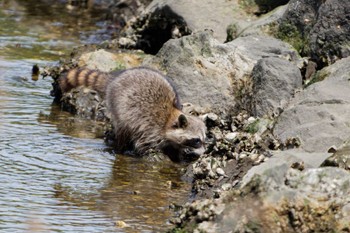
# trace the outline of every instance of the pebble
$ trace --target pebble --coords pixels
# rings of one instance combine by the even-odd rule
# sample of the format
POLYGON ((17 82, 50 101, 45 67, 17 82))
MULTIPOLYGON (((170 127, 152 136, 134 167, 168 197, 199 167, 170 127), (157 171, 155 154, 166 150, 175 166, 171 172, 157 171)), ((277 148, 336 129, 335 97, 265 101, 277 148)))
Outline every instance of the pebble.
POLYGON ((253 117, 249 117, 247 120, 248 125, 249 124, 252 123, 257 119, 253 117))
POLYGON ((228 183, 224 184, 221 186, 222 190, 226 191, 232 188, 232 185, 228 183))
POLYGON ((327 152, 329 153, 333 153, 337 152, 337 150, 336 146, 331 146, 328 150, 327 152))
POLYGON ((257 165, 261 163, 264 162, 265 158, 265 156, 264 155, 260 155, 254 162, 254 163, 252 164, 257 165))
POLYGON ((252 161, 257 161, 259 157, 259 154, 251 154, 250 157, 252 161))
POLYGON ((123 221, 116 221, 115 223, 116 227, 123 228, 127 226, 127 224, 123 221))
POLYGON ((236 132, 231 132, 233 133, 229 133, 225 135, 225 139, 229 141, 231 141, 235 139, 237 137, 238 133, 236 132))
POLYGON ((242 153, 240 154, 239 155, 239 159, 243 159, 247 157, 248 155, 246 153, 242 153))
POLYGON ((222 168, 218 167, 216 170, 216 173, 221 176, 224 176, 225 174, 224 170, 222 168))
POLYGON ((233 132, 237 131, 237 127, 233 124, 231 124, 231 131, 233 132))
POLYGON ((217 121, 219 117, 217 117, 219 116, 214 113, 208 113, 207 115, 207 119, 211 120, 215 122, 217 121))

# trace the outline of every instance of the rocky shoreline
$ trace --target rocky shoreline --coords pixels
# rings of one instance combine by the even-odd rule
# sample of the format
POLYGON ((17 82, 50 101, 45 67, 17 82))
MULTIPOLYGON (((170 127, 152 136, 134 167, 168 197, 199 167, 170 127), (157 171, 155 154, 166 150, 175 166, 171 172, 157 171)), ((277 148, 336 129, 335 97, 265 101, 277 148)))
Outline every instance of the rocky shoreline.
POLYGON ((137 8, 128 16, 120 38, 95 46, 80 47, 58 66, 45 70, 43 74, 54 79, 52 95, 62 108, 83 117, 106 122, 106 130, 110 127, 103 99, 94 91, 84 88, 78 88, 62 96, 56 82, 59 75, 74 67, 87 67, 107 72, 138 66, 148 66, 159 70, 168 75, 178 90, 186 112, 202 117, 208 128, 208 151, 196 161, 188 165, 184 176, 192 182, 193 201, 183 206, 172 220, 175 228, 169 232, 350 232, 350 158, 349 149, 350 121, 350 62, 349 53, 350 21, 349 17, 350 3, 344 0, 310 1, 303 0, 275 1, 189 1, 156 0, 142 3, 138 1, 124 1, 137 8))

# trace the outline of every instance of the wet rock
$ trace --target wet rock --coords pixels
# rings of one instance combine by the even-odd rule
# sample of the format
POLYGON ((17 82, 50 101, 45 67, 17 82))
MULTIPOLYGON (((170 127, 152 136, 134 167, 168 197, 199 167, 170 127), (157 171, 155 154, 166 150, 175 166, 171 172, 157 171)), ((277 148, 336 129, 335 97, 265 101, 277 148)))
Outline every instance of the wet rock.
POLYGON ((279 22, 278 31, 277 36, 282 39, 293 44, 293 46, 305 56, 309 56, 314 60, 322 67, 327 64, 333 63, 337 60, 349 56, 350 52, 348 42, 350 39, 350 20, 347 13, 350 9, 350 4, 345 0, 329 0, 325 1, 311 0, 291 0, 288 7, 287 11, 279 22))
POLYGON ((115 226, 119 228, 124 228, 128 225, 123 221, 119 221, 121 220, 115 222, 115 226))
POLYGON ((301 142, 301 147, 305 150, 311 152, 326 152, 330 146, 340 146, 343 142, 349 138, 350 132, 349 122, 350 116, 350 97, 348 93, 350 93, 349 79, 350 69, 349 64, 350 58, 345 58, 328 67, 325 68, 316 74, 324 80, 311 85, 304 90, 298 93, 278 119, 273 131, 274 135, 278 138, 284 141, 289 137, 298 137, 301 142))
POLYGON ((264 57, 278 57, 297 62, 299 58, 295 50, 288 45, 276 39, 270 37, 252 36, 237 39, 229 43, 223 44, 214 39, 211 32, 205 31, 173 40, 167 41, 155 57, 145 60, 144 65, 152 66, 165 71, 173 82, 183 102, 189 102, 208 109, 218 115, 224 115, 229 113, 238 104, 237 109, 242 110, 249 87, 251 82, 249 77, 257 61, 264 57))
POLYGON ((283 59, 271 57, 272 58, 264 58, 258 61, 252 72, 253 91, 252 100, 252 110, 251 114, 255 116, 261 117, 265 115, 272 116, 279 108, 284 109, 289 101, 294 95, 295 91, 302 87, 302 79, 300 71, 297 66, 283 59))
POLYGON ((61 105, 64 110, 83 117, 85 118, 97 120, 102 121, 109 121, 108 113, 107 112, 105 103, 100 95, 95 91, 87 88, 79 87, 81 88, 76 88, 67 93, 63 94, 61 101, 61 105))

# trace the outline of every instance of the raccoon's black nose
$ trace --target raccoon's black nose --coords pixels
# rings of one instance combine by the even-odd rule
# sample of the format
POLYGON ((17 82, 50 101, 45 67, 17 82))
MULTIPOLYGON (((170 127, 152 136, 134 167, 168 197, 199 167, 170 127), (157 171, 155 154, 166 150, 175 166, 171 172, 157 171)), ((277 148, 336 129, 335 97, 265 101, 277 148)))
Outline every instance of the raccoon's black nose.
POLYGON ((186 146, 192 147, 197 149, 201 147, 202 147, 203 143, 201 139, 199 138, 194 138, 187 140, 185 143, 186 146))

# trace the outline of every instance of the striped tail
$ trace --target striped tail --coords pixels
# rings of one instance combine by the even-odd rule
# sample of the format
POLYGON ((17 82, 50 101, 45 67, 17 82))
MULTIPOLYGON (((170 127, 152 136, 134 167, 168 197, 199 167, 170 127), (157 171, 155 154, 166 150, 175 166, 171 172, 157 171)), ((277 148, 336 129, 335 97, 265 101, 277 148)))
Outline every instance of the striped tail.
POLYGON ((105 89, 108 77, 108 75, 107 74, 96 70, 92 70, 85 68, 76 68, 78 69, 73 69, 69 71, 68 71, 67 75, 63 76, 60 77, 58 83, 62 93, 67 92, 73 88, 80 86, 85 86, 97 91, 101 94, 105 94, 105 89))

